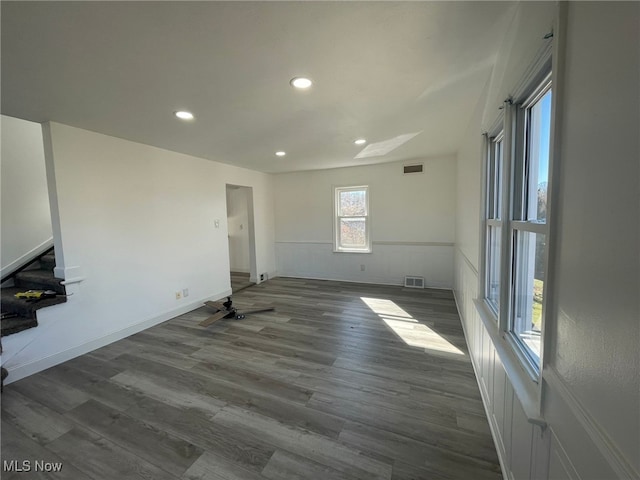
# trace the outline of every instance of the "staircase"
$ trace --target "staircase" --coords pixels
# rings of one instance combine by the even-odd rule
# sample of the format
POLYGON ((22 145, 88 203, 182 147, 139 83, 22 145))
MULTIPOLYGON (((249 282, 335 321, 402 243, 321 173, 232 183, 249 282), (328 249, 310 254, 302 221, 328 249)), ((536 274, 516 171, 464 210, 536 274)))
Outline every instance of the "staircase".
MULTIPOLYGON (((10 285, 0 289, 0 307, 1 313, 0 328, 2 337, 20 332, 38 326, 36 311, 43 308, 66 302, 65 287, 60 284, 61 280, 54 277, 53 270, 55 266, 55 257, 53 248, 17 271, 2 279, 2 284, 10 285), (57 292, 56 296, 35 301, 16 298, 14 294, 29 290, 51 290, 57 292)), ((2 368, 2 381, 6 375, 6 370, 2 368)))

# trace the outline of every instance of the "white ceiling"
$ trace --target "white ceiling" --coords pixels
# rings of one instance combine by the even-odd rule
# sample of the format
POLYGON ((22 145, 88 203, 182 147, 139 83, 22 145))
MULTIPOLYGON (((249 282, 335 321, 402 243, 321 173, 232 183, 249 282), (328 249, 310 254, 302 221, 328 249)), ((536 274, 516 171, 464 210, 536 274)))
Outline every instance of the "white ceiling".
POLYGON ((1 2, 2 52, 2 114, 39 122, 54 121, 187 154, 267 172, 294 171, 427 158, 456 153, 463 132, 489 78, 511 3, 501 2, 51 2, 1 2), (383 156, 355 158, 365 147, 352 144, 359 136, 376 143, 419 132, 417 136, 383 156), (297 75, 309 76, 315 83, 309 91, 294 91, 288 80, 297 75), (187 124, 176 119, 172 113, 180 108, 192 111, 197 119, 187 124), (288 153, 281 159, 273 154, 282 149, 288 153))

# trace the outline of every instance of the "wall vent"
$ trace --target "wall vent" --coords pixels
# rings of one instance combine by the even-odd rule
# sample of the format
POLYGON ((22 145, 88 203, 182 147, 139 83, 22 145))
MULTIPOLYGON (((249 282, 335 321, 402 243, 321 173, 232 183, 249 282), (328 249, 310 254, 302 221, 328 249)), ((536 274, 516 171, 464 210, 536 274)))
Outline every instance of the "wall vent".
POLYGON ((423 173, 423 164, 413 164, 411 165, 404 165, 403 168, 403 173, 406 174, 423 173))
POLYGON ((412 288, 424 288, 424 279, 423 277, 411 276, 405 276, 404 285, 405 287, 412 288))

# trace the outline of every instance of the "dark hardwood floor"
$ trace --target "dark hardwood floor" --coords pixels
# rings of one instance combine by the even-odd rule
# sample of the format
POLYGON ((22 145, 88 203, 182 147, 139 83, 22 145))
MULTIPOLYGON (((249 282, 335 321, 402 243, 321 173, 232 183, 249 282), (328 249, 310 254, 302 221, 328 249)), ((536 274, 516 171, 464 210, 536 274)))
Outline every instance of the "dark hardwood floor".
POLYGON ((3 472, 2 479, 52 478, 81 479, 266 479, 277 480, 300 479, 500 479, 499 466, 451 292, 324 281, 278 278, 237 292, 233 301, 240 309, 273 303, 276 312, 251 315, 243 320, 221 320, 204 329, 197 323, 210 315, 204 307, 6 387, 2 399, 2 461, 31 461, 30 473, 3 472), (59 473, 33 472, 35 461, 63 462, 59 473))

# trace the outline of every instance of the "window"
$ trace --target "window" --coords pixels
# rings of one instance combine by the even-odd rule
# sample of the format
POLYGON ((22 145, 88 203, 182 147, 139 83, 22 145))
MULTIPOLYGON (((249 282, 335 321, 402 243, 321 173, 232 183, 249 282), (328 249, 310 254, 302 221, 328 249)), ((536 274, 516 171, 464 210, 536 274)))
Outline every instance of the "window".
POLYGON ((335 227, 334 251, 341 252, 370 253, 371 249, 369 218, 369 194, 367 186, 354 186, 352 187, 341 187, 335 188, 335 198, 334 205, 335 227))
POLYGON ((486 210, 487 214, 486 227, 486 262, 485 296, 487 303, 496 315, 499 314, 500 294, 501 237, 503 225, 501 212, 502 208, 503 138, 503 132, 489 140, 488 148, 487 182, 486 186, 487 196, 486 210))
POLYGON ((513 194, 511 231, 512 241, 512 264, 513 268, 511 310, 508 328, 513 337, 538 370, 540 365, 542 316, 544 291, 547 231, 547 197, 549 174, 549 164, 552 90, 549 77, 523 105, 516 107, 522 128, 516 132, 516 142, 523 145, 522 153, 514 160, 513 194))
POLYGON ((541 75, 525 89, 520 101, 508 103, 497 134, 486 138, 484 229, 485 236, 483 290, 484 302, 517 354, 532 373, 539 374, 544 316, 543 312, 548 245, 547 204, 550 163, 552 85, 549 60, 546 64, 546 75, 541 75))

